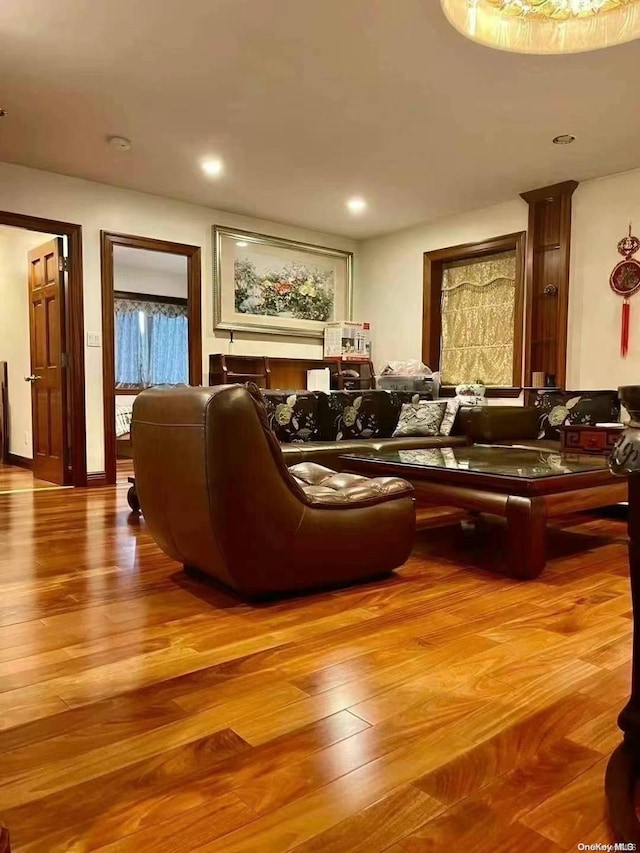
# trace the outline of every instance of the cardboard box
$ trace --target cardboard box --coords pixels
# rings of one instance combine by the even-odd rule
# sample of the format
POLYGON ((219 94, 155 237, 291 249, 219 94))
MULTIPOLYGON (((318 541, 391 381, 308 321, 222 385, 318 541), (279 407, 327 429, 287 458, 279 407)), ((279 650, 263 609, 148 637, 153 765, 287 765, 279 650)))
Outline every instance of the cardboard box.
POLYGON ((349 360, 359 362, 369 361, 371 357, 370 324, 344 321, 325 325, 324 333, 324 358, 349 360))

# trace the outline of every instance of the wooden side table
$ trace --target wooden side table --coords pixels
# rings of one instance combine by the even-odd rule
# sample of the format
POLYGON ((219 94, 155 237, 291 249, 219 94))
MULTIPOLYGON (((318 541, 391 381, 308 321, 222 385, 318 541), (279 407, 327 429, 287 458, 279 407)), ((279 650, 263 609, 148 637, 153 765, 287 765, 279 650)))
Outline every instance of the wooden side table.
POLYGON ((570 453, 609 456, 622 433, 623 427, 609 427, 578 424, 564 425, 561 429, 561 453, 570 453))

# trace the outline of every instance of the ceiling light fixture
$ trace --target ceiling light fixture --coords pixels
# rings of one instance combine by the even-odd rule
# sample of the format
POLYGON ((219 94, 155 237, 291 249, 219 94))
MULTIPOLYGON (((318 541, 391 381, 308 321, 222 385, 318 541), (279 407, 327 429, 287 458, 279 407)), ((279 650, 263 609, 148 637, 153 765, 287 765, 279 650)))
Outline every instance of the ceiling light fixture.
POLYGON ((347 201, 347 207, 349 211, 353 214, 359 214, 363 212, 367 207, 367 202, 363 199, 358 197, 354 197, 347 201))
POLYGON ((218 158, 204 160, 201 164, 201 168, 205 174, 211 177, 217 177, 223 172, 223 162, 218 158))
POLYGON ((552 142, 557 145, 567 145, 571 144, 576 141, 576 137, 572 134, 562 134, 553 138, 552 142))
POLYGON ((132 145, 131 141, 127 138, 119 136, 111 136, 107 138, 107 140, 109 145, 115 149, 121 151, 128 151, 131 149, 132 145))
POLYGON ((237 243, 236 241, 236 246, 240 248, 246 248, 248 245, 248 243, 244 241, 238 241, 237 243))
POLYGON ((545 54, 566 53, 594 50, 640 38, 640 0, 440 0, 443 10, 450 23, 467 38, 490 47, 512 52, 545 54))

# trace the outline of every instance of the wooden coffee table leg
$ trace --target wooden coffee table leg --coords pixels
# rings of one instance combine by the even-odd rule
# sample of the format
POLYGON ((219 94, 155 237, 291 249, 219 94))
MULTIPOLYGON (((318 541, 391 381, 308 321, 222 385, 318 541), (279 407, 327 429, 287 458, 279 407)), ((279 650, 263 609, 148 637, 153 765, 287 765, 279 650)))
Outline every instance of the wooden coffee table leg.
POLYGON ((545 544, 546 510, 543 498, 531 498, 519 496, 509 496, 506 507, 506 516, 508 531, 508 566, 512 576, 524 579, 531 579, 540 575, 545 565, 545 544))

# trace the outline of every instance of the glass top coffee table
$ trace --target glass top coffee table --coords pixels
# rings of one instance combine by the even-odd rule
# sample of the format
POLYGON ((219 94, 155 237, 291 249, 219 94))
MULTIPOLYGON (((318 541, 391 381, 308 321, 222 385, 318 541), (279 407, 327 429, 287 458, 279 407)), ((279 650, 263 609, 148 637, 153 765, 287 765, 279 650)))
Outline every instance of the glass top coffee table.
POLYGON ((506 518, 508 534, 508 569, 518 578, 536 578, 545 566, 545 527, 547 518, 587 509, 612 505, 627 499, 627 483, 609 472, 606 459, 592 456, 562 456, 559 452, 516 447, 474 445, 467 447, 399 450, 372 455, 347 454, 341 457, 345 470, 370 476, 397 476, 408 480, 414 487, 418 501, 429 504, 454 507, 473 512, 493 514, 506 518))

